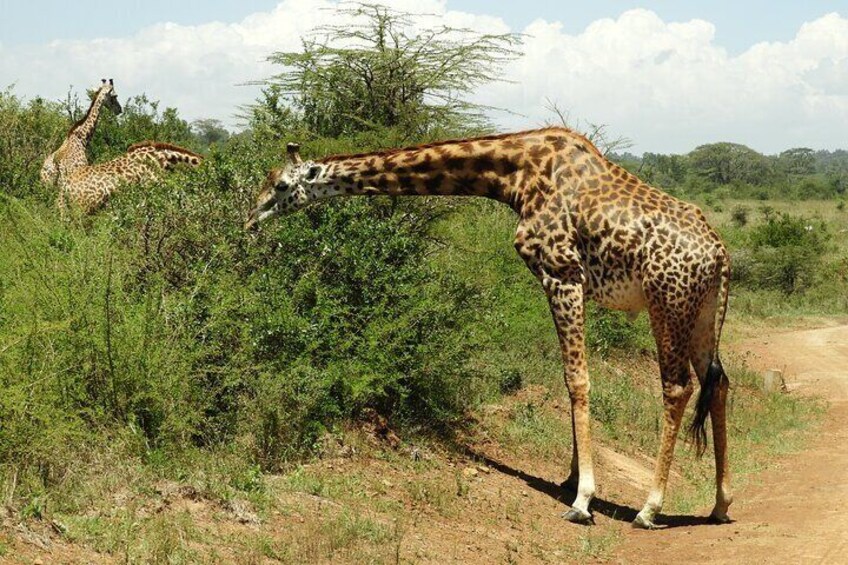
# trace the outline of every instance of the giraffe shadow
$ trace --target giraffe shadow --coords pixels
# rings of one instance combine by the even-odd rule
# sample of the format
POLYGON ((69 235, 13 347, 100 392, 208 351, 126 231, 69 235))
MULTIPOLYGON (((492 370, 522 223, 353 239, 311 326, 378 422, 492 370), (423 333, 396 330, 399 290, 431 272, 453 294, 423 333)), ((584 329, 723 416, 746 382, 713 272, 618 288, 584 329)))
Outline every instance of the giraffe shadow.
MULTIPOLYGON (((521 480, 530 488, 547 495, 559 502, 568 505, 567 500, 573 500, 576 493, 572 488, 537 477, 486 456, 466 447, 465 451, 466 455, 476 460, 484 462, 487 466, 501 473, 521 480)), ((591 506, 592 511, 597 512, 613 520, 630 523, 635 519, 638 513, 638 509, 616 503, 596 496, 592 501, 591 506)), ((697 516, 659 514, 656 519, 656 524, 663 529, 711 524, 708 518, 697 516)))

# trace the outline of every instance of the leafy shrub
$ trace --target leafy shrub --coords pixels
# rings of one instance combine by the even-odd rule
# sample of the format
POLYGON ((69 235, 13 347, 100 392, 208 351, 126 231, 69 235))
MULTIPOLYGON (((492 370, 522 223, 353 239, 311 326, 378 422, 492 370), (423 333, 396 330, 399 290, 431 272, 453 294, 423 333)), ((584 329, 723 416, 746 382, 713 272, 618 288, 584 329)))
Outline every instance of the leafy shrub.
POLYGON ((77 453, 105 440, 99 434, 134 433, 140 440, 130 449, 177 451, 193 446, 212 447, 238 441, 252 461, 270 469, 310 452, 316 439, 329 428, 374 408, 400 425, 439 430, 462 415, 474 398, 468 391, 476 378, 489 378, 496 388, 506 377, 495 368, 481 369, 468 365, 474 343, 467 332, 484 306, 474 285, 433 269, 425 258, 432 245, 426 236, 433 217, 443 213, 434 203, 383 198, 329 202, 265 225, 259 234, 248 234, 241 228, 256 187, 279 156, 276 146, 256 145, 249 136, 239 136, 212 152, 200 169, 176 174, 149 185, 125 187, 100 216, 62 225, 52 210, 4 196, 0 232, 0 343, 9 344, 0 363, 0 461, 15 461, 24 474, 42 469, 57 481, 77 453))
POLYGON ((590 301, 587 305, 586 322, 586 344, 589 349, 605 356, 614 351, 632 351, 652 348, 652 340, 647 315, 641 315, 635 320, 629 320, 626 313, 610 310, 597 305, 590 301))
POLYGON ((44 159, 58 144, 64 135, 66 122, 60 113, 58 105, 38 98, 25 103, 10 90, 0 91, 0 192, 21 197, 35 195, 44 200, 49 198, 48 194, 40 189, 39 172, 44 159))
POLYGON ((801 293, 813 284, 821 268, 824 255, 829 248, 831 237, 824 222, 812 220, 783 213, 778 215, 770 214, 764 223, 757 225, 749 234, 750 243, 748 251, 734 254, 734 277, 749 287, 780 290, 786 294, 801 293))
POLYGON ((734 208, 731 213, 731 219, 733 223, 736 227, 741 228, 748 224, 749 207, 739 205, 734 208))

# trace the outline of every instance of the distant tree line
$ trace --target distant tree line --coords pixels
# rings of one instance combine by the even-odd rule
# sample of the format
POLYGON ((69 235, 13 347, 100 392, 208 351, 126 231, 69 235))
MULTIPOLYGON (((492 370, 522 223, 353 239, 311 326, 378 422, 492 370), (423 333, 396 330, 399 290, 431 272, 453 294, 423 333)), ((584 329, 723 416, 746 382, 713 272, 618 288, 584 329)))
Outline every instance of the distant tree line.
POLYGON ((672 192, 678 192, 684 195, 713 194, 718 197, 757 199, 821 199, 844 198, 848 189, 848 151, 840 149, 832 151, 818 150, 802 147, 788 149, 777 155, 764 155, 744 145, 726 142, 700 145, 688 154, 664 154, 647 152, 640 157, 629 153, 616 154, 612 157, 638 174, 645 180, 672 192))

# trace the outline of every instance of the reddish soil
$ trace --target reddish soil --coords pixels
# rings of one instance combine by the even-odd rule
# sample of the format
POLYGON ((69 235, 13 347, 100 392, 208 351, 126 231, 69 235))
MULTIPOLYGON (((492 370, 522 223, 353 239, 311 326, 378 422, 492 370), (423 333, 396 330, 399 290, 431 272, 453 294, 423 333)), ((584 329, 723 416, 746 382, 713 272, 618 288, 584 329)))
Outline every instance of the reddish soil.
POLYGON ((822 397, 829 403, 824 425, 802 452, 785 458, 750 481, 748 487, 736 492, 730 514, 734 522, 727 525, 681 525, 654 532, 633 531, 628 533, 614 560, 625 563, 848 563, 848 326, 796 331, 751 340, 744 345, 753 354, 755 367, 785 369, 792 392, 822 397))

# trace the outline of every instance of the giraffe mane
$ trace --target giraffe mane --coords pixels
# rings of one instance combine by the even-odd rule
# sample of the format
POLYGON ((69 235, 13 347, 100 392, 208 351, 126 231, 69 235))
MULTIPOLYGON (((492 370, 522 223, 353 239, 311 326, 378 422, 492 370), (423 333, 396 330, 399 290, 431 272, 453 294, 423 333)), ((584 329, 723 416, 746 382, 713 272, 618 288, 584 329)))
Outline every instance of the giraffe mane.
POLYGON ((551 126, 509 133, 485 135, 476 137, 451 139, 412 146, 388 149, 370 152, 351 154, 338 154, 324 157, 315 161, 319 163, 328 163, 352 158, 373 157, 386 158, 399 153, 414 150, 421 150, 464 142, 495 141, 532 134, 555 133, 560 133, 564 132, 580 139, 595 153, 600 157, 604 158, 603 154, 596 147, 585 135, 566 127, 560 126, 551 126))
POLYGON ((132 145, 128 148, 127 153, 128 154, 147 148, 152 148, 158 150, 168 150, 177 152, 202 159, 203 156, 188 149, 175 145, 169 143, 147 140, 132 145))

